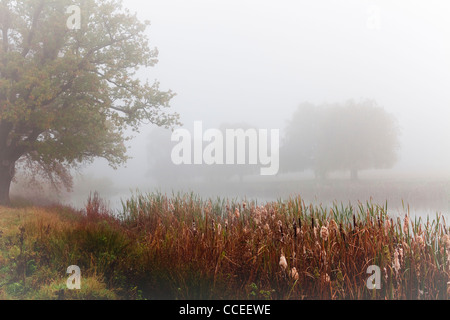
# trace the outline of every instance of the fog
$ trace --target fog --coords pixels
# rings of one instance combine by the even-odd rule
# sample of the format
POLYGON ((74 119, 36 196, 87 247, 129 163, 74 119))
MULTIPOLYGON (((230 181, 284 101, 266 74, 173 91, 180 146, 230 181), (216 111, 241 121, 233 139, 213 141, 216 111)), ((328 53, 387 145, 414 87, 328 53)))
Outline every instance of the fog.
MULTIPOLYGON (((168 178, 163 184, 151 175, 151 164, 156 155, 166 154, 168 158, 175 143, 170 141, 170 131, 161 134, 168 141, 159 148, 154 125, 143 126, 128 145, 131 159, 125 166, 113 171, 103 159, 87 166, 75 178, 75 190, 67 201, 77 206, 82 205, 91 191, 96 190, 116 207, 120 198, 125 199, 136 189, 145 192, 159 189, 164 192, 193 191, 207 197, 230 197, 256 199, 263 201, 299 194, 307 200, 317 202, 368 200, 372 197, 383 204, 387 199, 395 212, 403 199, 419 212, 432 213, 439 210, 446 214, 449 208, 450 146, 450 58, 450 3, 444 0, 438 1, 339 1, 319 0, 315 1, 183 0, 124 0, 124 4, 142 20, 151 20, 151 27, 147 30, 151 45, 159 49, 159 62, 155 67, 141 70, 139 75, 144 79, 160 81, 162 90, 170 89, 178 94, 171 102, 172 109, 180 114, 183 127, 192 131, 195 121, 202 121, 204 128, 219 128, 224 124, 246 124, 253 128, 278 129, 283 140, 289 122, 301 103, 309 102, 314 105, 344 103, 349 100, 372 99, 396 118, 400 130, 398 159, 392 168, 376 170, 361 170, 358 182, 350 182, 346 172, 332 172, 326 181, 316 181, 312 172, 307 170, 292 173, 280 172, 275 176, 248 175, 241 178, 229 175, 202 182, 192 177, 175 181, 168 178)), ((178 166, 179 172, 193 170, 192 166, 178 166)), ((169 169, 158 173, 163 177, 172 173, 169 169)))

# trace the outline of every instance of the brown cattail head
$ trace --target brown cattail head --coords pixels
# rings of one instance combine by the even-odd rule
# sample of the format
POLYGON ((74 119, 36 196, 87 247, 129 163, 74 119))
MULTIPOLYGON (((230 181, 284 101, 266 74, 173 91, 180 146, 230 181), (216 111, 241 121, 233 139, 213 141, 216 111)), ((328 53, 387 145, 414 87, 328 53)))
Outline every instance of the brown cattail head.
POLYGON ((299 275, 297 269, 294 267, 293 267, 290 272, 290 276, 293 280, 297 281, 299 279, 299 275))
POLYGON ((441 241, 444 247, 448 250, 450 249, 450 237, 446 234, 444 234, 441 239, 441 241))
POLYGON ((415 237, 415 241, 419 248, 421 248, 421 249, 425 247, 425 243, 423 237, 420 235, 418 235, 415 237))
POLYGON ((285 271, 286 270, 288 265, 287 264, 286 258, 285 258, 284 254, 281 254, 279 264, 282 269, 283 270, 285 271))
POLYGON ((326 241, 328 240, 329 232, 327 227, 323 226, 322 226, 320 231, 320 235, 323 240, 326 241))
POLYGON ((399 253, 397 249, 396 249, 394 253, 394 257, 393 268, 398 275, 398 273, 401 267, 399 259, 399 253))
POLYGON ((390 221, 389 219, 385 221, 385 225, 384 228, 385 226, 384 230, 385 236, 388 236, 390 228, 391 228, 391 219, 390 221))
POLYGON ((294 238, 298 237, 297 236, 297 224, 294 218, 293 220, 293 226, 294 238))
POLYGON ((192 225, 192 231, 195 237, 196 233, 197 235, 197 230, 195 220, 193 220, 192 225))
POLYGON ((340 223, 340 234, 344 242, 346 241, 345 234, 345 232, 344 232, 342 223, 340 223))
POLYGON ((403 229, 404 233, 407 234, 409 233, 409 219, 408 215, 405 215, 403 229))
POLYGON ((337 224, 334 219, 332 219, 329 224, 329 226, 330 230, 337 231, 338 229, 337 224))

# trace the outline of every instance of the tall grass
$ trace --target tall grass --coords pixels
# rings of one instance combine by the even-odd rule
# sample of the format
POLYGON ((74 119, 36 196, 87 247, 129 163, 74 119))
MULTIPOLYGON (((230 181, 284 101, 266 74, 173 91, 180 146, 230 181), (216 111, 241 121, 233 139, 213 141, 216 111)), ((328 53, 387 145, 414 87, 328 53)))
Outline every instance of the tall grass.
POLYGON ((387 204, 380 206, 370 202, 356 206, 336 204, 329 208, 304 203, 300 197, 259 205, 254 202, 241 202, 224 199, 204 200, 193 194, 166 195, 156 194, 137 194, 122 203, 120 215, 112 215, 96 195, 90 198, 84 212, 69 220, 53 222, 45 219, 29 221, 24 227, 24 243, 30 238, 39 251, 29 250, 38 269, 55 270, 63 274, 68 265, 77 264, 86 275, 100 279, 120 298, 171 299, 448 299, 450 243, 449 230, 443 217, 438 215, 432 220, 410 219, 408 213, 402 218, 393 218, 388 213, 387 204), (368 269, 373 264, 381 269, 381 290, 367 289, 368 269))
POLYGON ((368 202, 357 207, 336 205, 328 209, 321 206, 306 205, 299 197, 258 206, 254 203, 240 203, 223 200, 203 201, 194 195, 178 195, 170 198, 160 194, 137 195, 123 204, 122 220, 127 229, 143 236, 147 254, 143 265, 149 266, 146 271, 154 277, 158 274, 165 275, 177 298, 245 298, 302 299, 446 299, 449 267, 448 257, 449 251, 448 230, 442 217, 438 215, 432 222, 424 223, 420 220, 410 221, 409 217, 394 219, 388 215, 387 204, 381 206, 368 202), (366 286, 367 270, 370 265, 378 265, 382 271, 382 281, 381 290, 368 290, 366 286), (281 255, 285 257, 287 266, 280 266, 281 255))

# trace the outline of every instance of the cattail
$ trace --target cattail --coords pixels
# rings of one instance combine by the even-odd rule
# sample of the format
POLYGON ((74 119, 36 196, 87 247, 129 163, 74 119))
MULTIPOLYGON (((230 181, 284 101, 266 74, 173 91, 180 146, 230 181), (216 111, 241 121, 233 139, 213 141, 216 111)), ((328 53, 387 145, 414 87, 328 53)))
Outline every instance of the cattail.
POLYGON ((282 239, 284 235, 283 232, 283 225, 281 221, 282 220, 278 220, 278 223, 277 224, 279 228, 279 232, 280 232, 282 239))
POLYGON ((321 252, 321 257, 323 261, 323 263, 326 267, 327 263, 327 254, 325 250, 323 249, 321 252))
POLYGON ((294 267, 293 267, 290 272, 290 276, 292 279, 297 281, 299 279, 299 275, 297 269, 294 267))
POLYGON ((213 218, 211 222, 212 226, 212 230, 214 234, 216 230, 215 224, 215 220, 213 218))
POLYGON ((261 215, 258 209, 257 211, 253 219, 254 219, 255 224, 258 225, 261 223, 261 215))
POLYGON ((444 245, 447 250, 449 250, 450 248, 450 237, 446 234, 445 233, 442 237, 441 241, 443 245, 444 245))
POLYGON ((235 214, 236 218, 238 218, 239 220, 240 214, 239 209, 237 208, 235 208, 235 214))
POLYGON ((293 219, 293 226, 294 238, 298 237, 297 236, 297 225, 295 219, 293 219))
POLYGON ((385 236, 387 236, 391 227, 391 223, 389 219, 388 218, 385 222, 385 226, 384 230, 385 236))
POLYGON ((420 246, 418 247, 423 248, 425 245, 424 241, 422 236, 419 235, 415 237, 415 242, 420 246))
POLYGON ((328 228, 324 226, 322 226, 320 232, 320 234, 321 238, 325 241, 327 241, 329 234, 328 228))
POLYGON ((279 263, 280 267, 284 270, 286 270, 287 266, 288 266, 287 263, 286 259, 284 255, 285 254, 281 254, 280 260, 279 263))
POLYGON ((393 267, 396 273, 398 274, 399 271, 401 267, 399 259, 399 255, 398 250, 395 250, 394 254, 394 258, 393 267))
POLYGON ((330 231, 331 230, 332 230, 336 232, 338 229, 337 224, 334 219, 332 219, 329 224, 330 231))
POLYGON ((346 240, 345 236, 345 232, 344 232, 342 223, 340 223, 340 227, 338 228, 341 230, 339 230, 343 240, 345 242, 346 240))
POLYGON ((195 237, 196 233, 197 235, 197 230, 195 221, 193 221, 192 224, 192 231, 195 237))
POLYGON ((327 283, 329 283, 331 279, 330 278, 327 272, 324 277, 324 281, 327 283))
POLYGON ((220 236, 222 229, 222 227, 220 223, 219 223, 217 227, 218 236, 219 234, 220 236))
POLYGON ((246 203, 244 201, 243 206, 244 211, 246 208, 246 203))
POLYGON ((405 215, 404 221, 403 230, 405 234, 408 234, 409 230, 409 219, 408 215, 405 215))

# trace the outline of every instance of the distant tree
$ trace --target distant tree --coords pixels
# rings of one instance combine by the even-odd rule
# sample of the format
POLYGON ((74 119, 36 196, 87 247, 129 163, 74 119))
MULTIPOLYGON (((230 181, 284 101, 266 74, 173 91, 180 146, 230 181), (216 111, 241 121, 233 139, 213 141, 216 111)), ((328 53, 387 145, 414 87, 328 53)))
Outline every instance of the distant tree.
MULTIPOLYGON (((202 164, 176 165, 172 162, 171 155, 175 143, 171 141, 171 131, 158 128, 156 128, 149 138, 148 149, 149 166, 148 175, 157 180, 159 185, 171 186, 187 181, 200 180, 207 183, 216 183, 225 182, 237 176, 241 182, 244 176, 255 174, 259 171, 259 165, 243 164, 235 164, 233 165, 225 164, 225 152, 223 157, 224 164, 202 164)), ((226 140, 226 129, 241 129, 245 130, 255 128, 245 123, 224 124, 220 125, 218 129, 226 140)), ((191 159, 193 156, 194 138, 192 134, 191 139, 191 159)), ((246 144, 246 159, 249 159, 248 138, 246 144)), ((204 149, 212 142, 204 141, 202 143, 204 149)), ((204 128, 205 132, 209 128, 204 128)), ((235 153, 235 163, 237 157, 235 153)), ((225 140, 223 146, 225 149, 225 140)))
POLYGON ((174 164, 171 158, 171 154, 173 146, 171 139, 172 131, 161 128, 155 128, 150 134, 148 139, 147 150, 148 166, 147 176, 155 179, 158 186, 165 187, 172 187, 195 177, 195 170, 194 166, 179 166, 174 164))
POLYGON ((352 179, 357 179, 359 170, 389 168, 395 164, 399 147, 399 132, 396 120, 393 116, 377 105, 375 101, 365 100, 357 103, 351 100, 342 105, 322 105, 302 104, 294 115, 287 127, 286 134, 281 154, 282 158, 281 162, 285 171, 301 171, 312 168, 318 178, 325 178, 328 172, 350 170, 352 179))
POLYGON ((34 171, 40 171, 54 182, 70 187, 69 169, 99 157, 106 158, 113 168, 127 161, 125 142, 129 137, 124 133, 128 127, 136 131, 142 123, 153 123, 159 126, 169 127, 178 122, 178 115, 168 113, 163 109, 169 107, 169 102, 174 95, 171 91, 160 91, 158 82, 151 84, 142 82, 135 77, 136 72, 141 66, 148 67, 157 64, 157 50, 150 48, 145 32, 148 22, 143 23, 123 8, 120 0, 80 0, 80 28, 70 29, 68 8, 74 4, 72 0, 2 0, 0 4, 0 204, 9 204, 9 189, 19 162, 32 166, 34 171))
POLYGON ((280 152, 281 162, 281 170, 285 172, 294 172, 312 169, 318 178, 324 178, 326 174, 331 168, 327 168, 327 163, 323 162, 326 150, 324 149, 326 141, 326 137, 324 131, 325 110, 324 106, 317 106, 311 103, 306 103, 301 104, 290 120, 286 129, 280 152))
MULTIPOLYGON (((247 137, 245 148, 246 152, 245 156, 246 164, 237 164, 237 148, 235 144, 235 164, 231 165, 210 166, 206 168, 205 173, 209 180, 219 180, 226 181, 233 177, 237 176, 242 183, 244 176, 249 175, 256 175, 259 171, 259 165, 255 165, 249 164, 249 159, 250 155, 249 148, 250 141, 247 137)), ((256 127, 244 122, 238 123, 222 123, 219 127, 219 129, 222 133, 225 141, 226 137, 226 133, 227 129, 234 130, 241 129, 245 131, 255 129, 256 127)))

